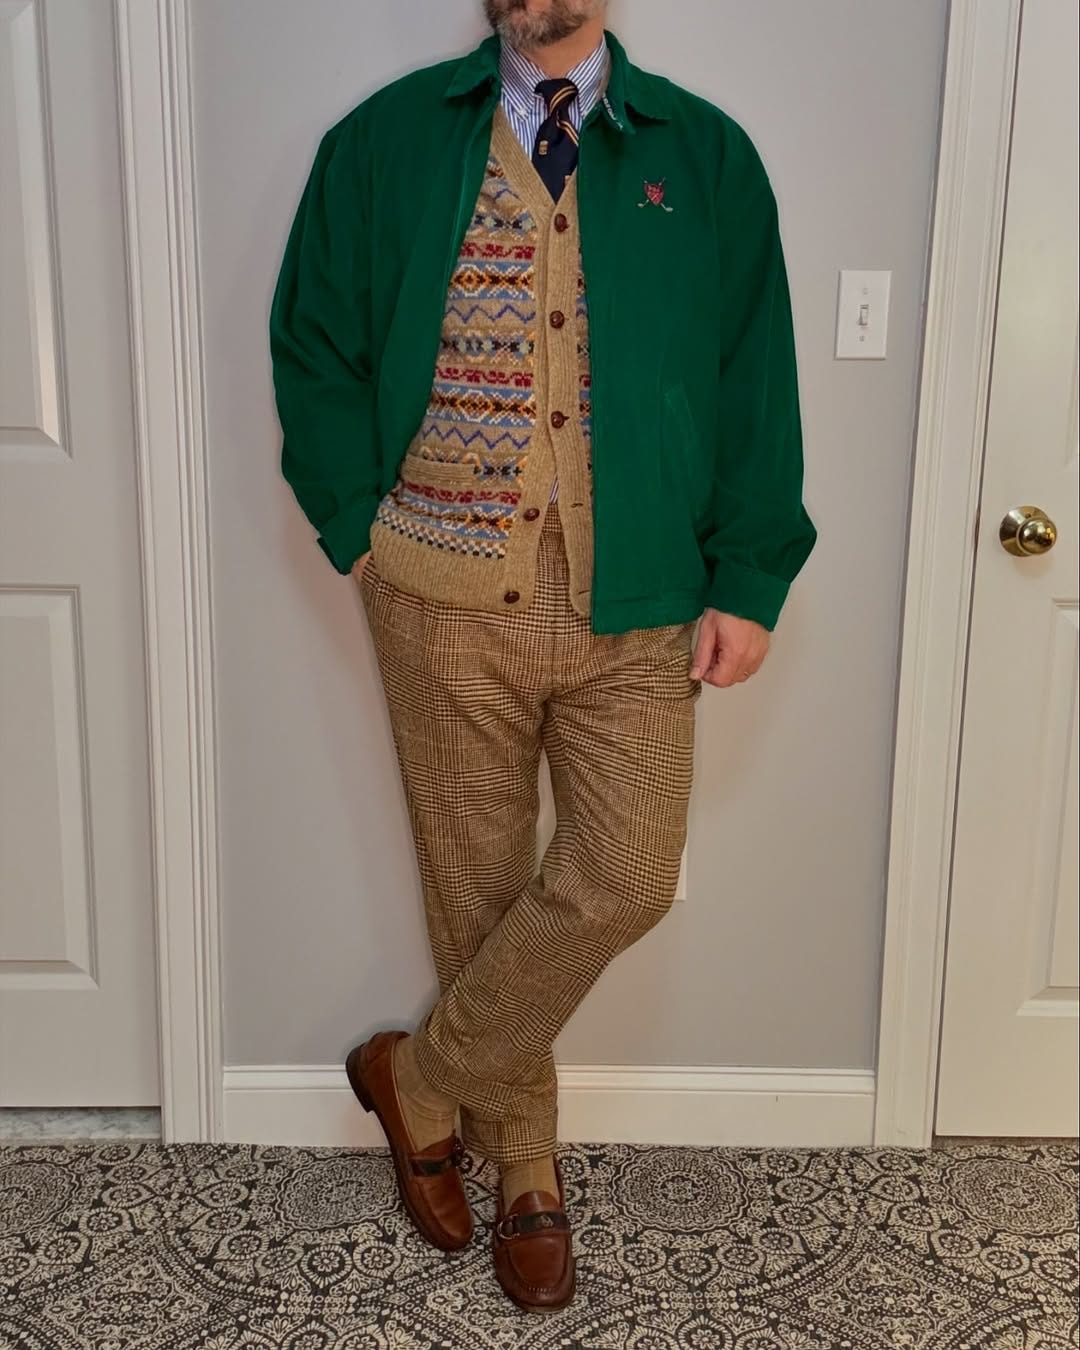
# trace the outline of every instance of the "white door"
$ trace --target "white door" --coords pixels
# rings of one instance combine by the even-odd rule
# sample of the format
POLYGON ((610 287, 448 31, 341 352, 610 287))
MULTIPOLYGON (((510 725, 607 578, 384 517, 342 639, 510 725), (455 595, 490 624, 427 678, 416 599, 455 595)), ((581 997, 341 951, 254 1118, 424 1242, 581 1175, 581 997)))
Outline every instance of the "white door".
POLYGON ((1078 727, 1078 267, 1078 8, 1074 0, 1027 0, 1023 8, 966 689, 935 1130, 944 1135, 1076 1135, 1078 1128, 1078 727), (1006 518, 1020 508, 1034 508, 1052 520, 1057 535, 1039 516, 1006 518))
POLYGON ((108 0, 0 0, 0 1106, 156 1105, 159 1100, 143 645, 128 316, 112 3, 108 0))

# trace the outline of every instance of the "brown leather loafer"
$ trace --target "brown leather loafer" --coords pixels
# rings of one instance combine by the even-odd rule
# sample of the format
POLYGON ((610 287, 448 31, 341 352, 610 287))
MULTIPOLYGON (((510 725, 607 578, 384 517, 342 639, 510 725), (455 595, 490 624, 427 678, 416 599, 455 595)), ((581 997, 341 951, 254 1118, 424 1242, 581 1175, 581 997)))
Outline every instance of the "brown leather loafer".
POLYGON ((350 1051, 345 1066, 350 1085, 365 1110, 375 1113, 386 1135, 392 1155, 401 1199, 417 1228, 430 1243, 445 1251, 461 1249, 472 1239, 473 1221, 459 1168, 465 1153, 456 1133, 420 1151, 415 1148, 404 1116, 393 1071, 393 1045, 408 1034, 403 1031, 381 1032, 350 1051))
POLYGON ((566 1212, 563 1179, 556 1160, 555 1167, 559 1185, 559 1199, 544 1191, 530 1191, 517 1198, 507 1212, 503 1209, 501 1186, 497 1194, 496 1217, 493 1229, 493 1254, 495 1273, 500 1285, 513 1302, 524 1310, 538 1312, 554 1311, 566 1306, 575 1294, 575 1266, 570 1225, 566 1212))

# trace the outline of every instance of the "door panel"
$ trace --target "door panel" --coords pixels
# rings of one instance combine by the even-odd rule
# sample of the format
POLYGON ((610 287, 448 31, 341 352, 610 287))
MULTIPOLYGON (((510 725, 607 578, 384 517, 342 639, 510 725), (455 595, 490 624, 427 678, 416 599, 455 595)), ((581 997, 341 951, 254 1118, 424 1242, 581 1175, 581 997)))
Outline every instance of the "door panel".
POLYGON ((154 1105, 159 1101, 142 613, 123 213, 112 5, 106 0, 0 0, 0 858, 0 1106, 154 1105))
POLYGON ((1078 1128, 1078 810, 1078 415, 1078 163, 1080 151, 1077 5, 1071 0, 1028 0, 1023 9, 966 692, 936 1122, 940 1134, 1075 1135, 1078 1128), (1020 506, 1039 506, 1057 525, 1057 543, 1042 555, 1013 556, 998 537, 1005 514, 1020 506))

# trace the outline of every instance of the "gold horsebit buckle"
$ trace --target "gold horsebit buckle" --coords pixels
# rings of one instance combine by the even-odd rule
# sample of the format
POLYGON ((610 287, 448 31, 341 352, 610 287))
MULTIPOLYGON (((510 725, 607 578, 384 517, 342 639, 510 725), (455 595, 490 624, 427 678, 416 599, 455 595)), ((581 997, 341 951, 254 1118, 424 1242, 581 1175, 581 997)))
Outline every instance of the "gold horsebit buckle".
POLYGON ((411 1158, 410 1162, 414 1173, 423 1176, 434 1176, 439 1175, 451 1168, 461 1168, 469 1159, 469 1155, 460 1138, 455 1137, 451 1150, 445 1157, 435 1159, 416 1157, 411 1158))
POLYGON ((570 1227, 568 1217, 562 1211, 545 1211, 541 1212, 506 1216, 495 1224, 495 1231, 500 1240, 507 1241, 520 1237, 533 1235, 547 1231, 567 1231, 570 1227))

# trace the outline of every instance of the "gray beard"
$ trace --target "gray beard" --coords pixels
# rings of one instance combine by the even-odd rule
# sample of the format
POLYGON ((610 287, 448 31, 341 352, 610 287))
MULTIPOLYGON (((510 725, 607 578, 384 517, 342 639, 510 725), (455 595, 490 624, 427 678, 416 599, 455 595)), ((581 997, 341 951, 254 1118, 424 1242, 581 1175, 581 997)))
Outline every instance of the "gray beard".
POLYGON ((563 0, 554 0, 548 12, 542 15, 529 15, 524 4, 516 5, 507 11, 499 0, 485 0, 485 11, 492 28, 507 45, 517 48, 531 48, 547 46, 577 32, 591 14, 570 11, 563 0))

